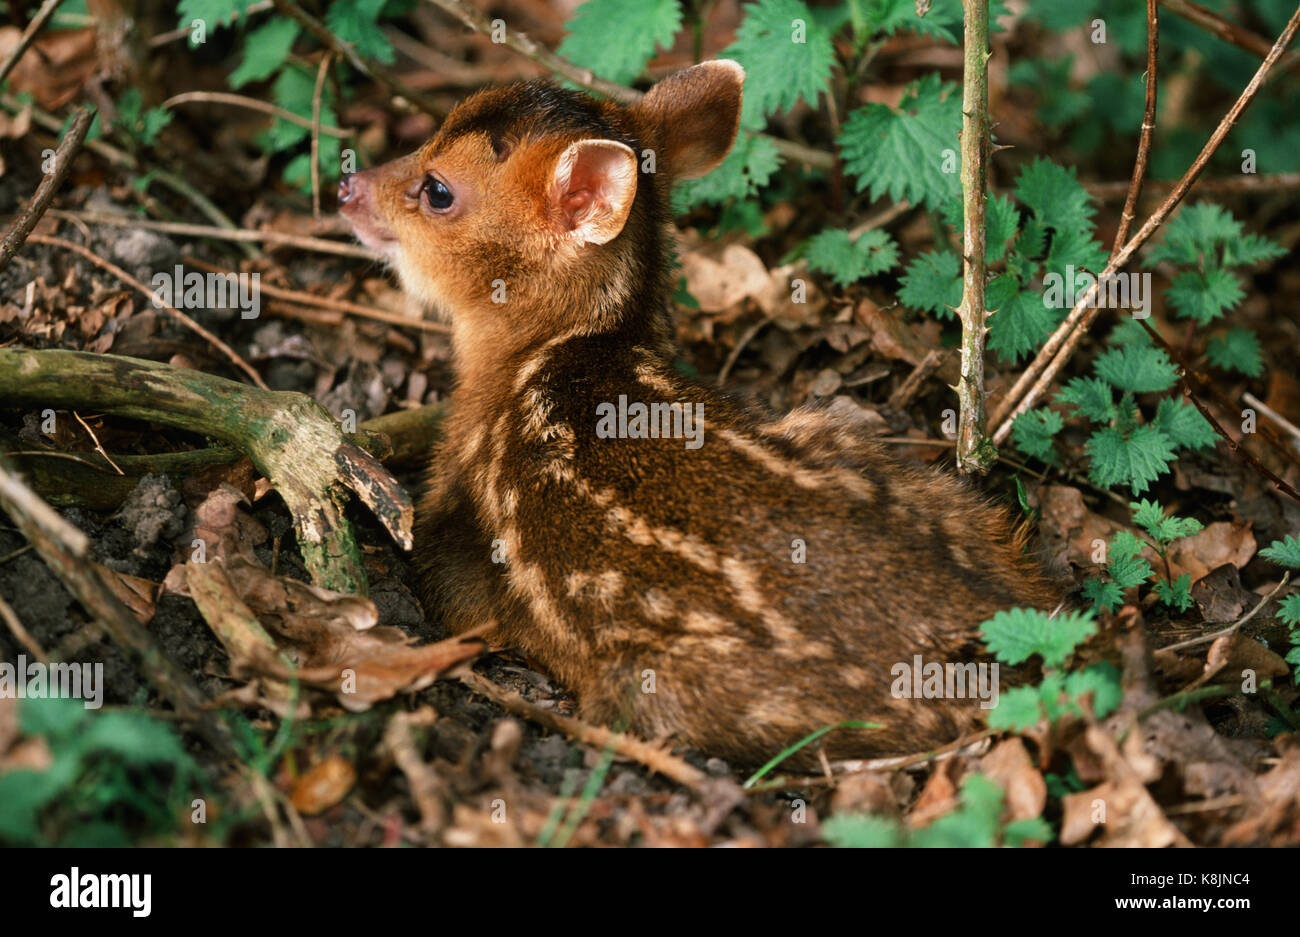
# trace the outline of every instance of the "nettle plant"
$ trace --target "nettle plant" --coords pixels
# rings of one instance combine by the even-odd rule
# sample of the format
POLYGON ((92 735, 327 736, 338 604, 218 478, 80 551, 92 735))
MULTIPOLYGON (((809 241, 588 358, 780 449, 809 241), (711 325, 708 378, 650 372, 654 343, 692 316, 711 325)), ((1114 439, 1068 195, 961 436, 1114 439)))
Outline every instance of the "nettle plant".
POLYGON ((1150 539, 1145 541, 1128 529, 1119 530, 1107 545, 1098 542, 1098 553, 1092 558, 1100 565, 1104 563, 1106 578, 1092 577, 1085 582, 1083 592, 1095 607, 1113 611, 1122 605, 1125 591, 1145 584, 1155 577, 1154 588, 1159 601, 1173 609, 1184 612, 1193 604, 1190 573, 1173 577, 1167 559, 1169 548, 1175 540, 1194 534, 1202 529, 1201 523, 1195 519, 1166 516, 1159 503, 1145 499, 1131 504, 1133 522, 1146 532, 1150 539), (1165 576, 1159 576, 1142 554, 1145 548, 1151 549, 1164 562, 1165 576))
MULTIPOLYGON (((1292 646, 1285 659, 1293 668, 1294 682, 1300 686, 1300 594, 1293 593, 1286 596, 1280 603, 1277 618, 1290 628, 1289 640, 1292 646)), ((1281 540, 1275 541, 1267 548, 1260 551, 1260 555, 1279 565, 1288 567, 1293 570, 1300 569, 1300 536, 1290 535, 1281 540)))

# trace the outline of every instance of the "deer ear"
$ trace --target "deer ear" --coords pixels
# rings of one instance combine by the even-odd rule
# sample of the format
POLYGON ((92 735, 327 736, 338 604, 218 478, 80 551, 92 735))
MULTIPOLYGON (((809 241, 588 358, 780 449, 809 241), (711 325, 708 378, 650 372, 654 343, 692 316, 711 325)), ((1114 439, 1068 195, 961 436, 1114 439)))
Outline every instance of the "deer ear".
POLYGON ((599 139, 585 139, 570 144, 559 157, 555 166, 549 199, 551 215, 562 234, 580 243, 605 244, 622 231, 636 194, 637 182, 637 163, 634 151, 622 143, 599 139))
POLYGON ((721 59, 705 62, 678 72, 657 83, 636 107, 643 120, 648 122, 661 150, 660 161, 665 169, 674 179, 688 179, 703 176, 719 165, 729 152, 738 130, 745 72, 739 64, 730 60, 721 59))

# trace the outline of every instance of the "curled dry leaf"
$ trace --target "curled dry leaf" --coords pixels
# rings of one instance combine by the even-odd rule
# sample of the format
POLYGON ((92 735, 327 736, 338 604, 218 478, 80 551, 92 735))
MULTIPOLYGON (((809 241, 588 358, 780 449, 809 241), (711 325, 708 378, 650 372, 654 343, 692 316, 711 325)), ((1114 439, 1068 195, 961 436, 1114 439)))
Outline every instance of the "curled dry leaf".
POLYGON ((1245 566, 1256 553, 1256 542, 1249 524, 1234 522, 1214 522, 1196 534, 1174 542, 1169 552, 1169 563, 1174 577, 1189 573, 1194 584, 1219 566, 1230 563, 1239 569, 1245 566))
POLYGON ((341 756, 333 755, 319 762, 300 777, 294 785, 290 798, 291 803, 298 812, 310 816, 319 814, 341 802, 356 782, 356 771, 352 764, 341 756))
POLYGON ((1258 779, 1259 796, 1249 803, 1249 814, 1226 830, 1220 842, 1223 846, 1300 846, 1300 738, 1289 734, 1276 740, 1275 745, 1281 757, 1281 761, 1258 779))
POLYGON ((981 759, 979 770, 997 783, 1004 791, 1006 804, 1003 817, 1006 822, 1036 818, 1041 816, 1046 804, 1047 789, 1045 780, 1034 764, 1020 738, 1010 738, 1000 743, 981 759))

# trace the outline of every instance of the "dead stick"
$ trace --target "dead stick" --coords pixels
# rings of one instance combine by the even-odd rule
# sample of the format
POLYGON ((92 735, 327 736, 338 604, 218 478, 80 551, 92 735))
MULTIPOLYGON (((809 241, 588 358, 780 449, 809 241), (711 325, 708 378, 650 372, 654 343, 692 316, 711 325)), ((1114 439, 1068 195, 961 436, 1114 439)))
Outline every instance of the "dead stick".
POLYGON ((0 246, 0 271, 4 270, 28 237, 45 212, 69 172, 75 156, 80 149, 95 115, 94 109, 79 109, 69 130, 55 151, 53 170, 45 175, 23 213, 9 230, 0 246))

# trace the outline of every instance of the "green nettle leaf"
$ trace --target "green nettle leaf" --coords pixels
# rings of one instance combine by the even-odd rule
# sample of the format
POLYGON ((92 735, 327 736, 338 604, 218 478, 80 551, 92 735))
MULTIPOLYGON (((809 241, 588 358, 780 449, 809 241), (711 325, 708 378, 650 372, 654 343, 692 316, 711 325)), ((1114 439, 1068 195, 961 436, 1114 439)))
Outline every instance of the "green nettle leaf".
POLYGON ((1176 368, 1162 349, 1149 345, 1143 346, 1129 345, 1109 349, 1097 359, 1095 367, 1097 375, 1114 386, 1135 393, 1159 392, 1169 389, 1177 380, 1176 368))
POLYGON ((1176 445, 1195 450, 1214 445, 1218 437, 1211 425, 1192 404, 1183 399, 1178 399, 1170 397, 1160 401, 1152 424, 1172 439, 1176 445))
MULTIPOLYGON (((310 120, 312 116, 314 89, 314 78, 298 67, 288 67, 281 70, 274 81, 272 89, 275 101, 278 106, 310 120)), ((262 145, 273 151, 281 151, 291 148, 309 137, 310 130, 293 123, 277 118, 270 129, 262 138, 262 145)), ((322 121, 325 121, 324 106, 322 102, 322 121)))
POLYGON ((1164 295, 1180 317, 1193 319, 1200 325, 1208 324, 1237 306, 1245 296, 1239 277, 1224 269, 1212 267, 1204 271, 1185 271, 1175 276, 1164 295))
POLYGON ((846 171, 858 177, 858 190, 869 189, 873 199, 887 196, 895 202, 906 199, 914 204, 927 203, 932 207, 940 207, 947 199, 960 196, 960 181, 956 170, 961 120, 960 97, 955 85, 942 83, 936 72, 906 87, 898 111, 882 104, 869 104, 855 110, 849 115, 838 141, 846 171), (945 162, 950 162, 954 172, 944 173, 945 162))
POLYGON ((1045 667, 1053 668, 1061 666, 1076 646, 1095 633, 1097 626, 1090 611, 1075 611, 1051 618, 1045 613, 1037 610, 1016 608, 997 612, 993 618, 982 623, 980 633, 987 647, 1001 662, 1012 665, 1021 663, 1034 654, 1039 654, 1045 667))
POLYGON ((1053 444, 1053 437, 1063 428, 1064 420, 1060 414, 1046 408, 1037 410, 1025 411, 1016 417, 1012 427, 1013 442, 1020 451, 1047 464, 1055 464, 1057 457, 1053 444))
POLYGON ((360 55, 387 64, 395 62, 395 52, 391 44, 378 26, 379 15, 387 0, 332 0, 325 13, 325 24, 340 39, 351 44, 360 55))
POLYGON ((681 26, 682 12, 678 0, 588 0, 579 7, 566 25, 568 34, 558 49, 559 54, 609 80, 626 84, 639 77, 658 47, 668 47, 681 26))
POLYGON ((1065 679, 1065 692, 1072 701, 1077 702, 1086 693, 1092 692, 1092 712, 1098 718, 1105 718, 1117 709, 1122 699, 1122 688, 1119 670, 1115 666, 1107 662, 1101 662, 1091 665, 1081 671, 1069 674, 1065 679))
POLYGON ((741 133, 727 158, 716 169, 700 179, 687 180, 676 188, 672 196, 672 208, 679 214, 698 204, 720 204, 732 199, 742 200, 750 197, 766 184, 779 167, 780 159, 774 142, 770 138, 741 133))
MULTIPOLYGON (((1292 628, 1300 627, 1300 593, 1293 593, 1283 598, 1279 604, 1277 615, 1279 619, 1292 628)), ((1296 641, 1297 637, 1293 635, 1291 640, 1296 641)))
POLYGON ((1041 817, 1013 821, 1005 825, 1002 833, 1004 846, 1012 848, 1019 848, 1029 841, 1041 843, 1051 842, 1053 835, 1053 831, 1051 825, 1041 817))
POLYGON ((1127 438, 1118 428, 1108 427, 1100 430, 1091 436, 1086 448, 1091 460, 1089 478, 1102 487, 1123 483, 1128 484, 1135 494, 1145 491, 1153 481, 1166 471, 1174 456, 1174 446, 1172 440, 1157 428, 1149 425, 1136 428, 1127 438))
POLYGON ((1026 86, 1038 95, 1039 105, 1036 112, 1039 120, 1050 127, 1058 127, 1066 125, 1093 109, 1094 103, 1089 94, 1071 88, 1070 75, 1075 57, 1067 55, 1054 59, 1024 59, 1016 62, 1008 72, 1008 81, 1012 84, 1026 86))
POLYGON ((196 20, 202 21, 208 30, 218 27, 227 26, 234 22, 237 16, 243 16, 255 0, 181 0, 177 5, 178 18, 178 28, 188 28, 196 20))
POLYGON ((801 0, 760 0, 744 7, 745 17, 737 31, 737 40, 719 56, 734 59, 747 70, 741 121, 742 127, 760 129, 767 115, 790 109, 801 99, 815 107, 820 94, 826 90, 835 58, 831 37, 801 0))
POLYGON ((1151 537, 1162 545, 1167 544, 1176 539, 1194 534, 1203 529, 1203 525, 1195 519, 1164 515, 1164 510, 1158 502, 1144 499, 1130 504, 1134 522, 1146 530, 1151 537))
POLYGON ((1034 726, 1043 718, 1043 711, 1041 695, 1038 687, 1025 686, 1007 689, 999 694, 997 705, 988 712, 987 721, 989 728, 1019 732, 1034 726))
POLYGON ((1077 377, 1068 382, 1056 396, 1058 402, 1076 405, 1084 416, 1096 423, 1107 424, 1118 415, 1111 386, 1099 378, 1077 377))
POLYGON ((1191 573, 1184 573, 1170 583, 1162 578, 1157 580, 1155 589, 1158 597, 1165 604, 1180 611, 1184 611, 1191 607, 1194 602, 1191 592, 1191 573))
POLYGON ((910 263, 901 279, 902 286, 898 294, 899 301, 908 308, 926 311, 944 318, 954 317, 953 308, 960 304, 963 288, 960 272, 960 261, 957 255, 945 250, 923 252, 910 263))
POLYGON ((270 19, 263 25, 249 33, 245 41, 243 58, 239 66, 230 74, 228 81, 232 88, 238 88, 251 82, 267 79, 279 69, 287 59, 291 49, 300 32, 300 28, 297 22, 286 17, 270 19))
POLYGON ((1212 337, 1208 342, 1207 355, 1212 365, 1225 371, 1235 371, 1249 377, 1259 377, 1263 371, 1262 345, 1253 331, 1234 327, 1223 335, 1212 337))
POLYGON ((1046 306, 1041 295, 1030 290, 1023 290, 995 306, 989 302, 986 307, 995 312, 989 319, 988 347, 999 355, 1003 361, 1015 362, 1034 353, 1052 332, 1063 317, 1061 311, 1046 306))
POLYGON ((1295 568, 1300 568, 1300 538, 1295 535, 1289 535, 1283 539, 1274 541, 1270 546, 1259 551, 1260 555, 1278 564, 1295 568))
POLYGON ((828 229, 820 232, 806 243, 804 255, 812 269, 830 274, 838 286, 845 287, 863 278, 884 272, 896 266, 898 258, 898 246, 886 232, 880 229, 867 230, 854 241, 849 232, 841 229, 828 229))
POLYGON ((1132 558, 1141 554, 1146 544, 1130 530, 1121 529, 1113 536, 1109 546, 1109 553, 1111 557, 1132 558))
MULTIPOLYGON (((962 26, 962 13, 959 3, 948 0, 939 0, 924 17, 917 17, 914 0, 871 0, 863 4, 847 4, 861 8, 862 22, 859 30, 868 35, 896 33, 901 30, 909 30, 921 35, 930 35, 955 44, 959 42, 962 26)), ((994 16, 991 10, 990 22, 994 16)))
MULTIPOLYGON (((1085 270, 1095 275, 1101 272, 1105 267, 1109 255, 1100 243, 1092 237, 1090 228, 1080 229, 1067 228, 1057 231, 1052 235, 1051 247, 1045 262, 1045 271, 1065 276, 1068 267, 1073 267, 1075 277, 1085 270)), ((1078 282, 1076 292, 1081 296, 1084 291, 1082 282, 1078 282)), ((1066 305, 1072 307, 1074 297, 1066 305)))
POLYGON ((129 764, 165 763, 174 765, 188 763, 189 759, 180 743, 169 727, 146 716, 134 713, 102 713, 92 720, 85 731, 78 736, 78 743, 86 750, 113 752, 129 764))
POLYGON ((1123 591, 1116 583, 1102 580, 1098 578, 1089 578, 1085 582, 1082 590, 1084 597, 1091 601, 1095 608, 1104 609, 1112 612, 1123 604, 1123 591))
POLYGON ((1285 254, 1285 249, 1257 235, 1244 233, 1242 224, 1227 211, 1214 203, 1202 202, 1183 207, 1166 226, 1163 240, 1147 253, 1144 265, 1150 268, 1165 260, 1179 266, 1238 266, 1276 258, 1285 254), (1218 256, 1222 249, 1222 263, 1218 256))
POLYGON ((885 817, 860 814, 837 814, 826 819, 821 825, 822 834, 828 843, 838 848, 895 848, 902 845, 903 831, 897 822, 885 817))
POLYGON ((1022 170, 1015 185, 1015 196, 1033 211, 1041 223, 1058 231, 1084 232, 1090 230, 1095 209, 1090 196, 1077 179, 1075 169, 1062 167, 1040 156, 1022 170))
POLYGON ((1148 561, 1140 556, 1131 557, 1113 557, 1106 566, 1112 580, 1121 590, 1140 585, 1149 579, 1153 571, 1148 561))

